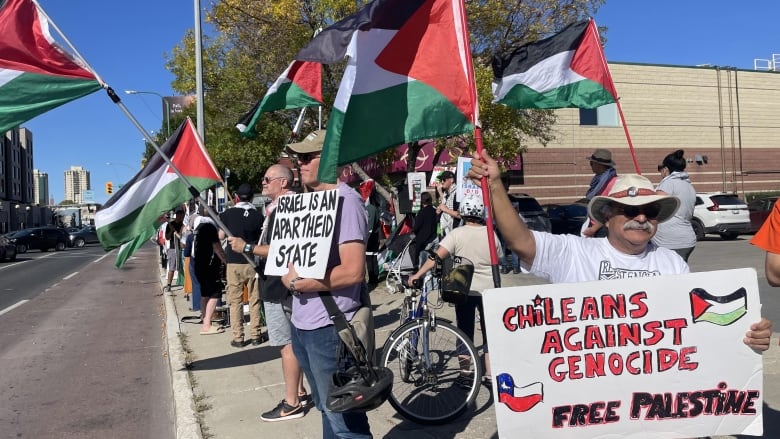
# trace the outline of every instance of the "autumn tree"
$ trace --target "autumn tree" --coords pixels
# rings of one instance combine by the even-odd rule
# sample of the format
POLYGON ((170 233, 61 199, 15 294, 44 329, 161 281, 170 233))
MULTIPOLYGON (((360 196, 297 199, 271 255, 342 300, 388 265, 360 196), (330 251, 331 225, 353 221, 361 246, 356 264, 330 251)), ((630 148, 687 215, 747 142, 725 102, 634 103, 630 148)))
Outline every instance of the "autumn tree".
MULTIPOLYGON (((256 139, 243 139, 234 127, 239 118, 258 101, 316 31, 354 12, 368 2, 355 0, 215 0, 205 19, 215 28, 203 42, 203 71, 206 145, 218 168, 229 167, 237 179, 258 185, 266 167, 276 162, 283 145, 287 142, 298 112, 284 111, 263 114, 256 129, 256 139)), ((465 0, 466 4, 484 144, 491 153, 508 161, 523 153, 527 139, 533 138, 545 144, 553 139, 554 114, 548 110, 516 110, 492 104, 490 59, 494 55, 549 35, 567 24, 594 14, 605 0, 465 0)), ((167 55, 167 67, 176 76, 172 86, 179 93, 190 94, 195 92, 194 39, 191 32, 167 55)), ((344 63, 326 66, 323 75, 323 126, 327 126, 327 115, 336 94, 344 63)), ((462 136, 450 139, 438 139, 437 151, 449 146, 473 148, 473 136, 462 136)), ((317 110, 308 112, 301 133, 306 133, 318 127, 317 110)), ((408 160, 414 164, 417 156, 409 154, 408 160)))

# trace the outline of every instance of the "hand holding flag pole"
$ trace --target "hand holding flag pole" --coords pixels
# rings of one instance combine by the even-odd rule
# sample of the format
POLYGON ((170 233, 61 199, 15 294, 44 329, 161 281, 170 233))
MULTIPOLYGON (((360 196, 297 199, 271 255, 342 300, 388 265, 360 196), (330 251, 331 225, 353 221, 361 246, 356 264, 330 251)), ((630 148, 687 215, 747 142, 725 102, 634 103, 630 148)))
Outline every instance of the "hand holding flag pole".
MULTIPOLYGON (((481 125, 479 119, 479 110, 477 97, 476 84, 474 76, 473 62, 470 49, 469 34, 464 0, 459 2, 459 13, 465 40, 464 49, 468 75, 469 92, 473 106, 472 119, 472 123, 475 127, 474 131, 474 135, 477 153, 481 156, 483 151, 483 145, 481 131, 481 125)), ((480 179, 484 207, 485 205, 486 222, 492 271, 492 275, 494 287, 501 288, 501 281, 495 239, 493 216, 488 178, 489 177, 485 176, 480 179)))

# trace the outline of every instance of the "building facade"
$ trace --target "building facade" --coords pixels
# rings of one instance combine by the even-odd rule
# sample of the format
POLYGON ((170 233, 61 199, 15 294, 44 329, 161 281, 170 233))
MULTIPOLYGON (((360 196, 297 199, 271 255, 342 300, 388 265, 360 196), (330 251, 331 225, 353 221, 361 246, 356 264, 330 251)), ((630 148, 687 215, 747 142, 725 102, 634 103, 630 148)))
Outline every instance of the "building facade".
POLYGON ((630 148, 616 104, 593 110, 567 109, 556 110, 555 140, 545 145, 530 141, 523 157, 524 185, 511 187, 512 191, 529 193, 544 203, 569 202, 583 198, 593 174, 587 158, 597 148, 611 149, 619 174, 640 172, 657 184, 661 178, 656 167, 666 155, 682 148, 688 161, 687 171, 698 192, 726 191, 736 193, 744 197, 745 193, 780 190, 780 72, 743 70, 706 66, 697 67, 624 63, 609 63, 633 148, 630 148))
POLYGON ((18 228, 28 223, 35 211, 31 206, 34 202, 33 151, 33 137, 31 132, 25 128, 17 128, 4 133, 0 138, 0 233, 5 233, 18 228))
POLYGON ((74 204, 79 204, 83 203, 83 191, 91 189, 90 178, 90 172, 79 166, 71 166, 70 169, 64 172, 65 182, 65 199, 70 201, 74 204))
POLYGON ((49 190, 48 173, 33 169, 33 199, 34 203, 41 206, 45 206, 49 204, 49 190))

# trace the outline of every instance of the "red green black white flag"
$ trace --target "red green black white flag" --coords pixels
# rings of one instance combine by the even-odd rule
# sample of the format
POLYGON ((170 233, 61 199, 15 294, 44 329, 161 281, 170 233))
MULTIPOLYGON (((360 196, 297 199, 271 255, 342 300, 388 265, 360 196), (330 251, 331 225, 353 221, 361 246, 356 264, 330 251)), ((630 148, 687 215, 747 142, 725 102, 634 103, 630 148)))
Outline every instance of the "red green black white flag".
POLYGON ((32 0, 0 0, 0 90, 0 133, 6 132, 39 115, 66 103, 92 93, 102 88, 96 76, 75 56, 69 53, 56 43, 49 32, 49 22, 42 10, 32 0))
POLYGON ((492 85, 495 102, 519 109, 533 108, 540 109, 549 109, 573 107, 582 108, 594 108, 611 103, 617 102, 617 95, 601 45, 597 28, 593 19, 589 19, 571 24, 555 35, 520 47, 508 54, 493 57, 494 80, 492 85))
MULTIPOLYGON (((101 210, 95 214, 95 223, 99 241, 105 250, 110 250, 132 241, 141 236, 148 237, 150 226, 157 224, 160 217, 168 211, 191 199, 192 195, 184 181, 177 175, 158 152, 150 158, 145 167, 107 201, 101 210)), ((188 117, 160 149, 193 187, 202 192, 221 180, 220 175, 208 154, 190 119, 188 117)))
POLYGON ((747 313, 747 292, 745 288, 740 288, 732 293, 725 296, 716 296, 701 288, 695 288, 689 293, 690 297, 692 319, 694 323, 703 322, 707 322, 722 326, 727 326, 737 321, 747 313))
POLYGON ((274 83, 269 88, 263 99, 257 102, 253 108, 241 118, 236 127, 244 137, 252 137, 256 136, 255 127, 262 113, 267 112, 286 109, 292 109, 318 105, 322 104, 322 67, 321 63, 311 62, 293 61, 274 83))
POLYGON ((319 33, 310 43, 296 55, 296 59, 331 64, 349 58, 329 119, 319 170, 319 179, 324 182, 336 182, 336 167, 370 156, 404 143, 420 140, 472 132, 477 115, 476 103, 471 98, 465 49, 468 41, 459 0, 375 0, 356 13, 345 18, 319 33))

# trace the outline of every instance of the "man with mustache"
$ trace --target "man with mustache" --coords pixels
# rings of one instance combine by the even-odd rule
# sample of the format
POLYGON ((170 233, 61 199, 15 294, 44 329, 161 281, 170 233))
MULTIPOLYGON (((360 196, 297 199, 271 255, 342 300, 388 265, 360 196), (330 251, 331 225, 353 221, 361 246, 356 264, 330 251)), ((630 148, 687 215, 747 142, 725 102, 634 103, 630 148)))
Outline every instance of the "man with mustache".
MULTIPOLYGON (((588 238, 571 235, 557 235, 529 230, 515 213, 500 179, 500 170, 495 160, 484 151, 480 156, 476 154, 467 177, 477 180, 487 176, 491 194, 496 223, 512 252, 517 252, 522 265, 532 273, 553 283, 582 282, 633 277, 645 277, 689 273, 689 266, 675 251, 657 246, 650 241, 656 232, 658 224, 671 218, 679 207, 680 202, 676 197, 655 191, 651 182, 641 175, 629 174, 619 176, 607 195, 594 196, 588 206, 588 215, 609 229, 608 236, 603 238, 588 238)), ((771 333, 771 322, 764 318, 753 324, 743 340, 745 344, 758 351, 768 350, 771 333)))

